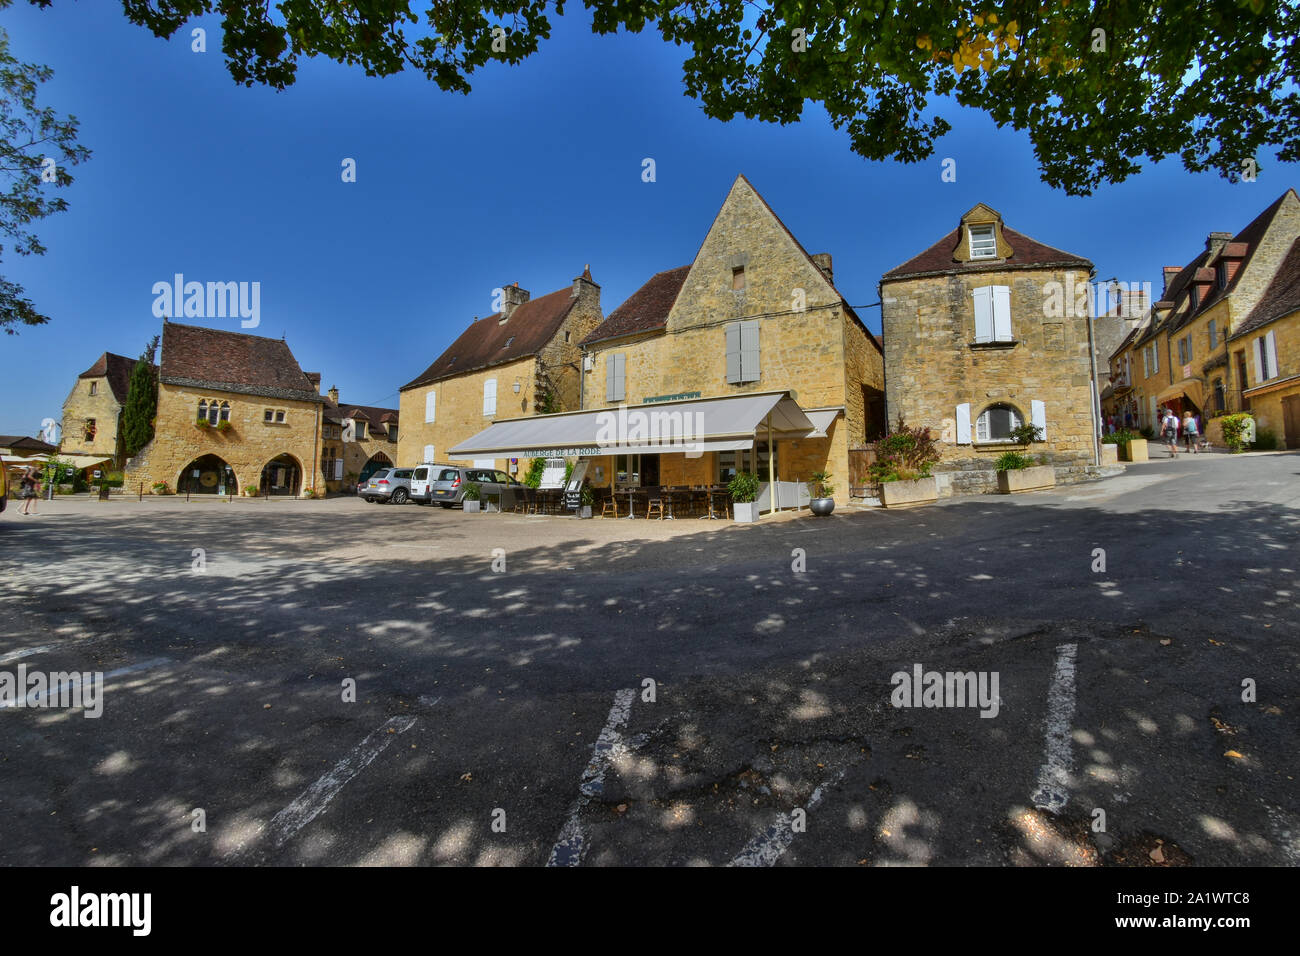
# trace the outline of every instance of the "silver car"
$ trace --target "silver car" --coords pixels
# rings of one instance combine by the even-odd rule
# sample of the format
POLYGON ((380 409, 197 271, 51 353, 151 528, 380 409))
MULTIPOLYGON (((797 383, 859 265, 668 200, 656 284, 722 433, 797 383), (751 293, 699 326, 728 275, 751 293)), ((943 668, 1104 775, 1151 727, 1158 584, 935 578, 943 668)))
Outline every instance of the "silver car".
POLYGON ((513 507, 513 492, 523 488, 520 482, 501 471, 463 466, 434 466, 435 473, 430 488, 430 500, 438 503, 444 508, 451 508, 454 504, 463 502, 465 486, 472 482, 480 485, 482 498, 500 498, 503 508, 513 507))
POLYGON ((392 468, 374 472, 364 487, 360 489, 361 496, 370 503, 381 502, 401 504, 410 499, 410 480, 413 468, 392 468))

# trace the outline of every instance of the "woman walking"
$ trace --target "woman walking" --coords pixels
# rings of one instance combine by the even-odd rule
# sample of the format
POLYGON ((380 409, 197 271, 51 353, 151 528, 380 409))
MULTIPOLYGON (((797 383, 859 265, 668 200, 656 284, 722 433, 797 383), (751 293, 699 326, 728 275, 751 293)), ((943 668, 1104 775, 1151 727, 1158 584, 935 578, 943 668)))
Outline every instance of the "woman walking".
POLYGON ((20 481, 20 498, 24 501, 20 510, 20 514, 36 514, 35 505, 39 492, 39 471, 35 466, 29 464, 20 481))
POLYGON ((1182 433, 1187 450, 1191 453, 1199 453, 1199 429, 1196 420, 1193 416, 1190 411, 1185 411, 1182 421, 1182 433))

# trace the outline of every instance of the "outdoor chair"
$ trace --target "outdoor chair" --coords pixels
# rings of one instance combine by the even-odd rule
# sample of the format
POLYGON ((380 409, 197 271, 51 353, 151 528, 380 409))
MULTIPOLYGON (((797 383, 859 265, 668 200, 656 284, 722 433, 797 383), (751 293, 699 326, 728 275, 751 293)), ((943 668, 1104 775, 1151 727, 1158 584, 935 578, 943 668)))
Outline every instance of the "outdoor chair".
POLYGON ((612 517, 617 518, 619 517, 617 497, 611 488, 607 498, 603 501, 601 517, 610 516, 612 511, 612 517))

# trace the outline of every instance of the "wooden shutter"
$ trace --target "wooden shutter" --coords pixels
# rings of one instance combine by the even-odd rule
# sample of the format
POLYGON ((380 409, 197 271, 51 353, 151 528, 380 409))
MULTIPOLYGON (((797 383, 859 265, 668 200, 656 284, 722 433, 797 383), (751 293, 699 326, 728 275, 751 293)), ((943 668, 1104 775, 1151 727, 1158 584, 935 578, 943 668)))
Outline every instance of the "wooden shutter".
POLYGON ((741 365, 741 382, 758 381, 760 377, 759 350, 759 323, 756 319, 740 323, 741 365))
POLYGON ((975 343, 991 342, 993 334, 992 291, 991 286, 974 289, 975 327, 975 343))
POLYGON ((1010 287, 994 286, 992 293, 994 340, 1001 342, 1009 342, 1013 340, 1011 322, 1010 299, 1010 287))
POLYGON ((971 426, 970 413, 971 407, 969 403, 964 403, 956 406, 956 444, 971 444, 971 426))
POLYGON ((1270 379, 1279 375, 1279 370, 1275 338, 1275 332, 1269 331, 1264 340, 1264 351, 1270 379))
POLYGON ((625 400, 625 353, 609 354, 606 363, 606 400, 610 402, 625 400))
POLYGON ((497 383, 495 379, 489 379, 484 382, 483 405, 483 412, 484 416, 496 414, 496 389, 497 383))
POLYGON ((740 323, 730 323, 725 328, 726 358, 726 381, 730 384, 736 384, 741 382, 741 340, 740 323))
POLYGON ((436 419, 436 392, 430 391, 426 396, 426 400, 425 423, 434 423, 436 419))
POLYGON ((1045 403, 1037 400, 1031 400, 1031 423, 1035 426, 1041 429, 1041 439, 1045 440, 1047 436, 1045 409, 1045 403))
MULTIPOLYGON (((1256 384, 1263 381, 1263 338, 1256 338, 1253 343, 1254 348, 1253 352, 1255 379, 1256 384)), ((1247 383, 1243 383, 1244 388, 1247 383)))

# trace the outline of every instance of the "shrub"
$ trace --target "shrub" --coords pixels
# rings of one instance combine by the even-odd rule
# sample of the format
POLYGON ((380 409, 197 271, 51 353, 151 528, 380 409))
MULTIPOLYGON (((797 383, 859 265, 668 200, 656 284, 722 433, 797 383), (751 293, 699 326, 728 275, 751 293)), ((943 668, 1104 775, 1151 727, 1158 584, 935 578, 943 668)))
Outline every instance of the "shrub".
POLYGON ((120 488, 124 487, 124 476, 123 472, 117 471, 105 471, 100 481, 100 485, 104 486, 120 488))
POLYGON ((1018 444, 1025 447, 1034 442, 1041 441, 1043 436, 1043 429, 1040 427, 1029 422, 1025 422, 1011 430, 1011 437, 1018 444))
POLYGON ((1257 450, 1275 450, 1279 447, 1276 433, 1270 429, 1256 427, 1256 440, 1252 443, 1252 447, 1257 450))
POLYGON ((539 487, 541 482, 546 463, 544 458, 533 458, 528 470, 523 480, 523 484, 528 487, 535 489, 539 487))
POLYGON ((216 429, 220 432, 227 432, 231 430, 231 423, 227 420, 223 420, 216 425, 216 429))
POLYGON ((1116 432, 1109 434, 1103 436, 1103 443, 1112 443, 1119 444, 1128 443, 1134 440, 1140 439, 1144 435, 1125 429, 1117 429, 1116 432))
POLYGON ((1008 451, 999 456, 995 464, 996 470, 1000 472, 1025 469, 1033 466, 1037 463, 1034 457, 1024 455, 1018 452, 1008 451))
POLYGON ((195 426, 201 429, 205 429, 209 427, 209 423, 206 417, 202 418, 197 418, 195 422, 194 421, 195 426))
POLYGON ((171 493, 168 485, 165 481, 161 481, 154 484, 152 488, 153 493, 157 495, 166 495, 171 493))
POLYGON ((754 474, 747 472, 739 472, 728 482, 728 490, 733 502, 748 503, 755 501, 759 492, 759 480, 754 474))
POLYGON ((906 426, 900 415, 896 428, 885 435, 874 444, 878 459, 870 466, 869 475, 874 481, 916 480, 930 476, 932 466, 940 460, 940 454, 935 441, 928 428, 913 428, 906 426))
POLYGON ((1155 433, 1153 428, 1150 426, 1142 426, 1139 431, 1140 437, 1149 440, 1153 439, 1155 433))
POLYGON ((824 471, 818 471, 813 474, 810 480, 818 486, 819 494, 815 497, 830 497, 834 492, 834 485, 830 483, 831 473, 824 471))
POLYGON ((251 484, 246 486, 244 490, 247 495, 251 497, 257 496, 259 492, 259 486, 251 484))
POLYGON ((580 491, 580 505, 589 507, 594 505, 596 498, 595 491, 590 484, 584 482, 580 491))
POLYGON ((471 501, 479 501, 481 496, 481 484, 474 482, 466 482, 463 499, 471 501))
POLYGON ((1244 446, 1249 422, 1253 420, 1251 415, 1244 413, 1239 413, 1222 416, 1221 421, 1224 442, 1232 453, 1240 452, 1244 446))

